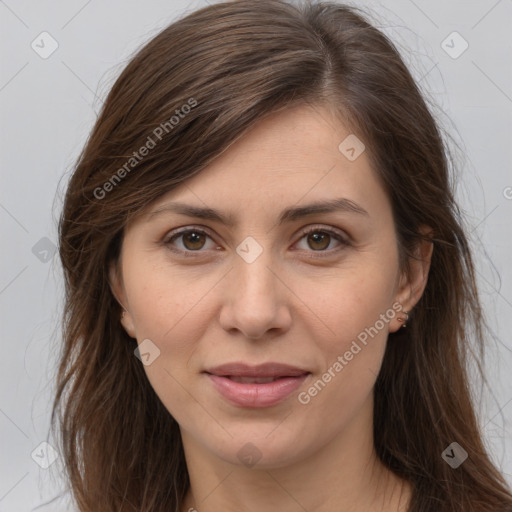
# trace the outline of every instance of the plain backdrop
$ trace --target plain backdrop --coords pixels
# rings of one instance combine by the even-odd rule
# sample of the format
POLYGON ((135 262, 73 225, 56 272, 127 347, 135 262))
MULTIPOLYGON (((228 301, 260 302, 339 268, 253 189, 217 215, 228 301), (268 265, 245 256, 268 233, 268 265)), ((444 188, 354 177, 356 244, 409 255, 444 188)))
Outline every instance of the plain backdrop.
MULTIPOLYGON (((0 512, 25 512, 52 498, 61 486, 57 471, 59 459, 48 470, 40 466, 52 458, 48 431, 59 331, 63 289, 56 247, 56 223, 61 205, 61 196, 73 165, 94 122, 102 100, 132 53, 175 18, 205 5, 207 1, 122 0, 37 0, 0 0, 1 59, 0 92, 1 124, 1 162, 0 219, 2 235, 0 282, 1 327, 0 392, 0 512)), ((466 216, 476 257, 479 283, 486 314, 495 337, 490 339, 486 369, 490 389, 484 392, 479 412, 485 440, 496 463, 512 484, 512 345, 510 338, 512 323, 511 221, 512 217, 512 64, 511 53, 512 0, 449 1, 443 0, 396 0, 385 2, 363 0, 352 4, 373 9, 375 23, 395 42, 425 94, 437 105, 437 117, 461 148, 460 178, 456 194, 466 216)), ((68 510, 57 503, 43 510, 68 510)))

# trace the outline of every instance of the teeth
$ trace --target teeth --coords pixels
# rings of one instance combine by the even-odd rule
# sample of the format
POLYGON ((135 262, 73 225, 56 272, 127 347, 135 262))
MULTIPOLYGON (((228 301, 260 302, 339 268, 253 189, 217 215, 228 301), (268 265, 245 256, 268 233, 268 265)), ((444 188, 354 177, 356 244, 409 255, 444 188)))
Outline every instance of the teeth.
POLYGON ((233 376, 229 376, 230 379, 236 382, 243 383, 267 383, 272 382, 280 378, 281 377, 269 377, 265 378, 261 377, 249 377, 233 376))

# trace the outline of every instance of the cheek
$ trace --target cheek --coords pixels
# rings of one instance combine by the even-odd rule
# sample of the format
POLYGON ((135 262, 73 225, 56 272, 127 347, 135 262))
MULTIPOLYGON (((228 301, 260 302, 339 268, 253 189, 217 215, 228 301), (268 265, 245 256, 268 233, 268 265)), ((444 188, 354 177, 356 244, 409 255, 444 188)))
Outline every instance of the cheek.
POLYGON ((202 311, 208 302, 207 295, 219 277, 205 273, 201 275, 189 269, 178 271, 170 269, 168 265, 159 264, 151 266, 142 265, 127 267, 127 278, 125 284, 127 294, 130 298, 130 304, 137 335, 139 339, 149 338, 161 344, 161 349, 166 350, 169 345, 179 352, 185 349, 201 330, 202 311))
POLYGON ((376 300, 376 296, 370 294, 365 304, 366 308, 352 307, 347 303, 344 309, 338 309, 338 315, 330 315, 334 333, 317 340, 318 349, 322 354, 322 368, 299 398, 299 403, 303 404, 308 412, 317 411, 324 421, 341 428, 354 417, 371 395, 381 366, 387 342, 389 321, 385 315, 387 311, 390 318, 394 310, 386 307, 386 300, 376 300), (383 313, 385 320, 380 319, 383 313))
POLYGON ((128 295, 138 343, 148 339, 156 345, 160 355, 149 365, 143 367, 154 390, 170 412, 179 421, 181 411, 188 410, 196 404, 188 392, 191 375, 197 370, 197 361, 194 357, 200 341, 205 339, 205 335, 211 322, 211 299, 215 293, 215 284, 220 285, 219 278, 222 274, 199 273, 190 268, 177 271, 166 265, 141 265, 140 261, 131 263, 127 258, 125 270, 125 288, 128 295))
POLYGON ((325 327, 320 332, 311 328, 310 335, 316 344, 323 358, 321 373, 307 390, 303 402, 310 400, 311 405, 321 407, 328 416, 332 414, 336 422, 343 421, 343 415, 339 416, 341 408, 348 415, 359 408, 371 392, 380 369, 386 346, 390 322, 395 318, 396 312, 392 307, 395 291, 394 254, 390 250, 389 259, 383 257, 359 268, 352 268, 350 272, 337 280, 333 276, 319 287, 314 295, 309 289, 309 304, 313 304, 325 327), (329 404, 339 404, 339 408, 331 409, 329 404), (322 288, 325 293, 317 293, 322 288))
POLYGON ((361 259, 349 268, 343 268, 315 280, 315 286, 311 287, 311 280, 302 280, 302 287, 295 286, 294 291, 298 296, 307 298, 306 302, 320 322, 322 336, 324 347, 331 355, 333 350, 338 353, 349 349, 352 340, 359 339, 363 344, 370 330, 373 337, 384 342, 387 337, 389 323, 396 313, 392 306, 394 299, 396 284, 396 269, 394 255, 391 250, 387 257, 361 259))
POLYGON ((193 388, 190 383, 194 353, 197 349, 198 340, 204 337, 205 306, 208 302, 205 298, 205 290, 209 290, 212 285, 207 285, 208 278, 196 279, 188 279, 182 275, 170 274, 168 268, 154 267, 143 270, 139 268, 136 278, 126 283, 126 290, 131 298, 130 302, 139 345, 145 339, 151 340, 158 349, 159 354, 150 365, 143 366, 147 377, 153 389, 166 408, 179 423, 186 425, 192 416, 198 422, 203 421, 204 412, 194 398, 193 388))

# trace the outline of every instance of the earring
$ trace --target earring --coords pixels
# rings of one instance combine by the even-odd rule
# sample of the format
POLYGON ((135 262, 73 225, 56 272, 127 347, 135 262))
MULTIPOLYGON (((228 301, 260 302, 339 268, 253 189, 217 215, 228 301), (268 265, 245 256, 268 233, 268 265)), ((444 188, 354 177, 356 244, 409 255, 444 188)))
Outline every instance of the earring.
POLYGON ((409 315, 407 311, 403 311, 403 312, 406 316, 405 319, 400 319, 401 322, 403 322, 403 326, 402 324, 401 328, 405 328, 409 319, 409 315))

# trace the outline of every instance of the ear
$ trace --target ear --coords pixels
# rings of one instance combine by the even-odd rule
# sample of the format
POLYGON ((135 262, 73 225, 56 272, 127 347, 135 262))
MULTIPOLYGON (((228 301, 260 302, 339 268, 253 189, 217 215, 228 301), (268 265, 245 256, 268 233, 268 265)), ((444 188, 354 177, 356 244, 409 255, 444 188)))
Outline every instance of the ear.
POLYGON ((395 299, 402 307, 402 312, 397 315, 397 318, 390 322, 390 332, 395 332, 403 325, 407 318, 405 312, 410 313, 421 297, 427 284, 433 249, 433 240, 432 242, 433 230, 429 227, 424 225, 419 228, 420 234, 427 238, 419 241, 414 250, 413 256, 409 258, 409 272, 401 276, 395 299))
POLYGON ((116 262, 112 262, 109 268, 109 283, 112 293, 123 309, 120 321, 123 327, 129 336, 136 339, 134 324, 132 316, 128 308, 123 305, 127 303, 123 282, 116 262))

